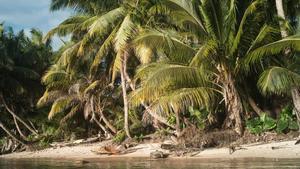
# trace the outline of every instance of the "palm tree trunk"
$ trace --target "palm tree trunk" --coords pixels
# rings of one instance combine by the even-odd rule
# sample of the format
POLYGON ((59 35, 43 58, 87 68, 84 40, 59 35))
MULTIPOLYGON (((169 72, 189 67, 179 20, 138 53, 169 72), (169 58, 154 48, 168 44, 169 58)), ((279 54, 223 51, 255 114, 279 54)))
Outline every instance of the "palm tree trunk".
POLYGON ((103 121, 108 128, 115 134, 117 133, 117 129, 110 123, 104 115, 102 111, 103 110, 100 110, 100 114, 102 119, 103 119, 103 121))
POLYGON ((8 106, 5 101, 5 99, 4 99, 2 94, 0 94, 0 97, 1 101, 5 107, 8 112, 15 118, 19 121, 31 132, 36 135, 38 135, 38 133, 33 129, 24 121, 17 115, 12 111, 14 110, 11 110, 8 106))
POLYGON ((180 122, 180 117, 178 112, 175 113, 176 119, 176 131, 177 137, 181 136, 180 122))
POLYGON ((96 123, 105 133, 109 133, 109 131, 100 123, 101 122, 97 120, 95 116, 93 119, 94 123, 95 121, 96 123))
POLYGON ((223 72, 224 76, 223 83, 223 95, 225 103, 225 106, 227 110, 227 114, 226 118, 224 122, 224 127, 227 128, 234 127, 236 132, 240 135, 244 134, 243 133, 243 122, 242 118, 243 112, 243 107, 241 99, 235 85, 235 82, 231 73, 224 70, 223 72))
MULTIPOLYGON (((150 111, 149 110, 149 105, 148 107, 145 103, 141 103, 142 106, 146 109, 147 113, 149 113, 151 117, 155 119, 156 121, 166 125, 174 129, 176 128, 176 127, 168 123, 166 118, 160 116, 150 111)), ((130 87, 132 91, 135 91, 135 85, 136 84, 132 83, 132 81, 127 73, 127 71, 123 72, 125 73, 125 78, 129 84, 130 87)))
POLYGON ((17 130, 20 135, 23 139, 26 139, 26 137, 22 132, 19 127, 18 123, 16 119, 16 117, 14 117, 14 122, 17 130))
MULTIPOLYGON (((283 19, 286 19, 283 6, 283 0, 275 0, 276 2, 277 15, 283 19)), ((287 31, 286 32, 285 28, 282 27, 283 23, 281 22, 280 21, 281 31, 282 38, 283 36, 284 38, 288 36, 287 31)))
MULTIPOLYGON (((292 88, 291 90, 292 100, 293 98, 293 102, 295 109, 295 114, 296 112, 297 121, 299 126, 300 128, 300 125, 299 125, 300 123, 300 93, 298 88, 292 88)), ((300 129, 299 127, 299 132, 300 130, 300 129)))
POLYGON ((127 69, 127 62, 128 54, 125 50, 124 53, 120 72, 121 76, 121 82, 123 98, 124 108, 124 129, 127 136, 127 137, 131 138, 130 132, 129 129, 129 111, 128 101, 126 87, 126 80, 125 73, 127 69))
POLYGON ((21 144, 26 146, 26 143, 20 139, 15 135, 11 132, 10 131, 9 129, 5 127, 3 123, 0 121, 0 128, 1 128, 12 138, 21 144))
POLYGON ((256 103, 252 97, 248 96, 248 101, 250 105, 257 115, 261 115, 263 112, 263 110, 258 107, 256 103))
MULTIPOLYGON (((290 92, 291 92, 292 97, 294 106, 296 111, 297 119, 299 125, 300 122, 300 96, 299 89, 295 87, 293 87, 290 92)), ((281 0, 276 0, 276 4, 277 12, 278 16, 284 19, 286 19, 283 6, 283 1, 281 0)), ((282 25, 282 23, 280 23, 281 34, 283 38, 287 37, 288 35, 287 31, 286 30, 282 25)), ((285 54, 288 54, 289 52, 288 48, 285 52, 285 54)), ((300 129, 299 130, 300 132, 300 129)))

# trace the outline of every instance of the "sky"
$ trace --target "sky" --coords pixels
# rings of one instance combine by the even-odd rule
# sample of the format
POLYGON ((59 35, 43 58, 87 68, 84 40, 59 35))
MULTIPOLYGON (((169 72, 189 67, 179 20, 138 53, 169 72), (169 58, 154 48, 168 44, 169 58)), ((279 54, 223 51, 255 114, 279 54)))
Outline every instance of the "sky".
MULTIPOLYGON (((23 29, 28 34, 31 28, 37 28, 43 32, 46 33, 52 28, 56 26, 69 16, 70 16, 71 12, 69 11, 60 11, 50 12, 49 8, 51 0, 0 0, 0 24, 3 20, 6 26, 12 26, 15 31, 16 32, 23 29)), ((53 46, 56 50, 62 43, 56 37, 53 41, 53 46)))

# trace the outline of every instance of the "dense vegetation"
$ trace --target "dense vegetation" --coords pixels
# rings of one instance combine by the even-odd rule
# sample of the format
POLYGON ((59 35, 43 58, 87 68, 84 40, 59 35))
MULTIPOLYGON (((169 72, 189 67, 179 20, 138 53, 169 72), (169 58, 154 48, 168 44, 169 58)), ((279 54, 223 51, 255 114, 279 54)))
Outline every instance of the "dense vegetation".
POLYGON ((179 137, 185 128, 192 126, 204 131, 231 129, 241 136, 247 130, 256 134, 272 130, 279 132, 297 131, 300 118, 300 77, 299 64, 300 38, 299 34, 300 0, 89 0, 82 1, 52 0, 50 9, 54 11, 68 8, 74 10, 74 14, 49 32, 43 38, 40 32, 33 29, 31 38, 26 37, 22 31, 16 35, 1 24, 0 31, 0 107, 1 115, 0 127, 6 132, 0 133, 3 137, 7 134, 22 144, 39 141, 43 143, 61 139, 70 139, 74 137, 86 137, 100 133, 108 137, 113 136, 116 141, 121 141, 126 137, 136 137, 162 130, 174 131, 179 137), (53 52, 50 45, 51 38, 56 35, 72 37, 57 52, 53 52))

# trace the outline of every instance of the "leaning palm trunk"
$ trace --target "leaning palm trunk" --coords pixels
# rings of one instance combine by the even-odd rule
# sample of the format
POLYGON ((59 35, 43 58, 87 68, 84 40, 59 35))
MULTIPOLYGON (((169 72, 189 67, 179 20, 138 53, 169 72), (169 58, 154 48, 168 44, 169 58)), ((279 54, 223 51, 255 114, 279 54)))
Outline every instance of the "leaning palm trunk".
POLYGON ((38 133, 33 129, 24 121, 17 115, 16 115, 12 109, 10 109, 6 103, 5 99, 4 99, 2 94, 0 94, 0 97, 1 101, 6 109, 13 117, 14 118, 15 118, 19 121, 31 132, 36 135, 38 135, 38 133))
POLYGON ((26 137, 22 132, 18 124, 16 117, 14 117, 14 122, 17 130, 20 135, 23 139, 26 139, 26 137))
POLYGON ((226 71, 224 68, 222 72, 224 79, 222 79, 223 87, 223 95, 225 103, 225 106, 227 110, 227 114, 226 118, 224 122, 224 126, 225 128, 234 127, 236 132, 240 135, 244 134, 243 133, 243 122, 242 117, 243 111, 243 107, 241 99, 235 85, 235 82, 231 73, 226 71))
MULTIPOLYGON (((300 96, 299 89, 297 87, 293 87, 290 92, 291 92, 292 97, 295 110, 297 117, 298 125, 300 122, 300 96)), ((276 0, 276 7, 278 16, 282 18, 282 19, 286 19, 283 6, 283 1, 281 0, 276 0)), ((281 35, 284 39, 285 38, 288 36, 288 32, 286 30, 282 25, 284 24, 280 23, 281 35)), ((288 49, 285 52, 286 56, 290 51, 288 49)), ((300 132, 300 129, 299 130, 300 132)))
POLYGON ((1 128, 12 138, 16 141, 20 143, 21 144, 26 146, 26 143, 20 139, 15 135, 11 132, 10 131, 9 129, 5 127, 3 123, 0 121, 0 128, 1 128))
MULTIPOLYGON (((293 102, 295 108, 295 112, 297 119, 298 124, 300 127, 300 94, 299 89, 294 87, 294 88, 291 89, 291 93, 293 101, 293 102)), ((300 133, 300 129, 299 127, 299 131, 300 133)))
MULTIPOLYGON (((277 15, 283 19, 286 19, 283 6, 283 0, 275 0, 276 2, 277 15)), ((281 26, 281 32, 283 38, 284 36, 284 38, 288 36, 287 31, 281 26)), ((281 21, 280 24, 280 25, 284 25, 283 24, 281 21)))
POLYGON ((100 115, 103 121, 108 128, 115 134, 117 133, 117 129, 112 125, 104 115, 102 111, 100 111, 100 115))
MULTIPOLYGON (((145 113, 148 113, 153 119, 154 117, 154 120, 174 129, 176 128, 176 126, 169 124, 167 119, 155 113, 150 110, 148 105, 144 103, 141 103, 141 104, 145 109, 145 113)), ((135 88, 134 82, 133 84, 132 81, 127 73, 127 71, 123 72, 125 73, 125 77, 127 81, 128 82, 130 87, 132 91, 133 91, 137 90, 135 88)))
POLYGON ((124 53, 122 60, 121 68, 120 72, 121 76, 121 82, 123 98, 124 106, 124 129, 127 136, 127 137, 131 138, 130 132, 129 129, 128 113, 129 109, 128 104, 128 100, 126 88, 126 80, 125 73, 127 69, 127 62, 128 54, 125 50, 124 53))

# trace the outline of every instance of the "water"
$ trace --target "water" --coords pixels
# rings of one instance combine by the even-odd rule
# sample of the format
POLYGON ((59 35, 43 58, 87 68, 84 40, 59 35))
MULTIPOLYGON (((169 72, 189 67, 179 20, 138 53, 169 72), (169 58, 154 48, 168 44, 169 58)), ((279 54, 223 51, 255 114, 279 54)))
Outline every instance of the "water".
POLYGON ((0 169, 201 169, 234 168, 242 168, 257 169, 255 168, 269 169, 273 168, 280 169, 300 169, 300 159, 241 159, 237 160, 231 159, 225 160, 220 159, 208 160, 189 160, 185 159, 169 160, 153 160, 145 159, 111 160, 102 160, 100 161, 94 160, 87 163, 81 163, 80 161, 62 160, 0 160, 0 169))

